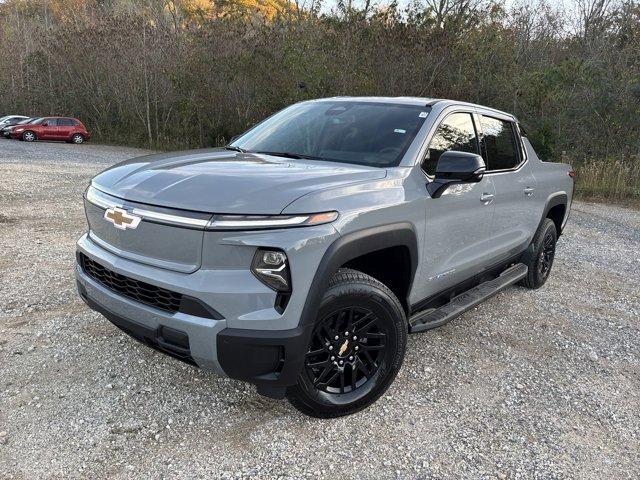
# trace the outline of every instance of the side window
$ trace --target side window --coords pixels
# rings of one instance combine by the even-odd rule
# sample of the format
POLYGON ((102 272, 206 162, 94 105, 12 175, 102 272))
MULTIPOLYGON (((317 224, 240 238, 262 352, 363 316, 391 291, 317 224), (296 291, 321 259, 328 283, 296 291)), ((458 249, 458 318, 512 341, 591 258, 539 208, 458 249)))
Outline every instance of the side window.
POLYGON ((58 119, 58 126, 72 126, 74 125, 74 121, 72 119, 66 118, 62 118, 58 119))
POLYGON ((428 151, 422 164, 423 170, 429 175, 434 175, 439 157, 446 151, 450 150, 474 153, 479 153, 477 137, 471 114, 467 113, 454 113, 447 116, 438 127, 429 145, 428 151))
POLYGON ((517 145, 514 133, 514 129, 511 122, 501 120, 486 116, 482 116, 481 119, 483 134, 483 142, 486 154, 485 160, 487 164, 487 171, 515 168, 518 165, 519 159, 517 152, 517 145))
POLYGON ((43 123, 47 123, 47 126, 52 127, 58 126, 57 125, 57 119, 53 118, 46 118, 43 123))

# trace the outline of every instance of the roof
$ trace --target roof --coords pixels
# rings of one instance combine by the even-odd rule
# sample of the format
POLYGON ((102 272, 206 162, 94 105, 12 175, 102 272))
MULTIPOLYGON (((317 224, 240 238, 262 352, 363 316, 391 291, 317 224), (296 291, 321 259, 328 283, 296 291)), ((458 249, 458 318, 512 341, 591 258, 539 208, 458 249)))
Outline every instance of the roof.
POLYGON ((418 97, 400 96, 396 97, 378 96, 335 96, 337 97, 320 98, 311 101, 350 101, 379 103, 400 104, 415 105, 419 106, 432 105, 440 100, 437 99, 418 97))
POLYGON ((437 105, 443 108, 450 106, 458 105, 467 106, 494 112, 508 117, 515 118, 511 113, 503 111, 482 105, 455 100, 445 99, 438 99, 423 97, 400 96, 396 97, 380 96, 339 96, 316 99, 311 101, 349 101, 368 102, 411 105, 428 106, 433 106, 437 105))

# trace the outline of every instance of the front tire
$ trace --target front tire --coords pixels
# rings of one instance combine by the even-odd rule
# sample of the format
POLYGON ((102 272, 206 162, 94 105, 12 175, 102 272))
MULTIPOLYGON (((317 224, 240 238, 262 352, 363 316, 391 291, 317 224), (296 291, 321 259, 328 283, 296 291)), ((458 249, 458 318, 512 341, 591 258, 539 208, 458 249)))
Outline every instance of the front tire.
POLYGON ((549 276, 555 256, 555 251, 557 239, 557 232, 555 224, 551 219, 546 218, 536 233, 528 250, 523 256, 522 261, 528 268, 528 272, 526 277, 520 281, 520 284, 531 289, 536 289, 542 287, 546 282, 549 276))
POLYGON ((287 397, 291 404, 302 413, 319 418, 332 418, 354 413, 372 404, 386 391, 395 378, 403 362, 407 340, 407 324, 405 314, 401 304, 389 288, 369 275, 351 269, 341 269, 332 278, 321 303, 303 368, 296 385, 287 389, 287 397))
POLYGON ((22 133, 22 138, 24 141, 31 142, 35 141, 37 138, 35 133, 31 131, 26 131, 22 133))

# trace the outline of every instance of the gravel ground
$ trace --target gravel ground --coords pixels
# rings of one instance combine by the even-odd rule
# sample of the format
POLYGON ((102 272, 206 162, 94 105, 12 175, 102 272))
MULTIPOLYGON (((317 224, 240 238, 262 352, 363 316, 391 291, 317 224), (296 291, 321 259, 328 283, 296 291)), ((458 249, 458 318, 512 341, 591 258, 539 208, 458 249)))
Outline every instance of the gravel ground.
POLYGON ((410 337, 406 362, 392 388, 373 407, 350 417, 327 421, 305 418, 286 403, 259 397, 250 385, 212 376, 138 345, 78 300, 73 281, 74 242, 86 229, 80 197, 90 177, 108 165, 143 151, 117 147, 0 141, 0 478, 193 477, 235 477, 450 478, 640 478, 640 292, 640 211, 605 205, 575 203, 568 227, 559 244, 554 271, 546 286, 536 292, 513 286, 462 317, 430 333, 410 337))

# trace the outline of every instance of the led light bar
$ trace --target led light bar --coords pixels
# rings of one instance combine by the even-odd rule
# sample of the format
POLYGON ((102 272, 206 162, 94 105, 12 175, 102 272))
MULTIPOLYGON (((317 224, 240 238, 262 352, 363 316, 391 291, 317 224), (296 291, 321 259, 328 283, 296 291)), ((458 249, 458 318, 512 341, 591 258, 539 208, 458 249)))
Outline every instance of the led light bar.
POLYGON ((331 222, 338 218, 338 212, 327 212, 311 214, 283 215, 215 215, 208 225, 207 229, 262 229, 288 227, 310 226, 323 224, 331 222))

